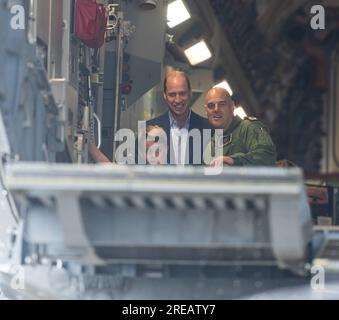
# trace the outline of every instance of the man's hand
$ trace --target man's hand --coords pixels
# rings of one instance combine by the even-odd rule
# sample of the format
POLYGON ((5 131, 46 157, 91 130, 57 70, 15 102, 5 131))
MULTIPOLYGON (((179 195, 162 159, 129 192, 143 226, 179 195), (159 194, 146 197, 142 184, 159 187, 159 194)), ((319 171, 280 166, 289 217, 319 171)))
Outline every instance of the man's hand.
POLYGON ((234 159, 228 156, 221 156, 216 158, 210 162, 210 166, 214 167, 215 166, 232 166, 234 163, 234 159))
POLYGON ((111 163, 111 161, 99 150, 91 139, 89 139, 89 152, 91 156, 96 163, 111 163))

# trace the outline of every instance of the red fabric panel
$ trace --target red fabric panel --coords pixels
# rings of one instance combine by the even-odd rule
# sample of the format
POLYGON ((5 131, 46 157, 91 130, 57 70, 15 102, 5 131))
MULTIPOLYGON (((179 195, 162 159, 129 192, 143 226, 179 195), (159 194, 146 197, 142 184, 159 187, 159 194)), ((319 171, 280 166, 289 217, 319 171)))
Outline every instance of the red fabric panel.
POLYGON ((94 48, 100 48, 104 43, 105 39, 106 15, 106 11, 103 5, 98 4, 93 0, 76 0, 76 22, 75 33, 76 37, 89 47, 94 48))

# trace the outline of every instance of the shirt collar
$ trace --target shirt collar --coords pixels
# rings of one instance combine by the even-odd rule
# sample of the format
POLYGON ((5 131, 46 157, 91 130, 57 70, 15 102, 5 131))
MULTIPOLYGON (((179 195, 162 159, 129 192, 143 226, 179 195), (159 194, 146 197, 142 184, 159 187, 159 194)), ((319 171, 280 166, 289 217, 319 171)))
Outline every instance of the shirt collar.
MULTIPOLYGON (((179 127, 176 120, 174 118, 170 111, 168 113, 169 116, 170 126, 171 129, 178 129, 179 127)), ((182 129, 184 128, 188 130, 190 125, 191 111, 191 109, 188 116, 188 117, 185 122, 184 127, 182 129)))

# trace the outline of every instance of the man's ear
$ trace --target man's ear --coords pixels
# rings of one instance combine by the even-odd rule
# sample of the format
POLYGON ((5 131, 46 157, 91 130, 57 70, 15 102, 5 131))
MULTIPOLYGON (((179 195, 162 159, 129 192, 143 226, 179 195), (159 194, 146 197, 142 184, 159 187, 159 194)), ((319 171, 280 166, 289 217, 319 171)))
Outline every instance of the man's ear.
POLYGON ((167 100, 167 96, 165 91, 163 91, 163 97, 165 101, 167 100))
POLYGON ((232 99, 231 101, 230 99, 231 107, 233 111, 234 113, 234 111, 236 107, 235 108, 235 104, 232 99))

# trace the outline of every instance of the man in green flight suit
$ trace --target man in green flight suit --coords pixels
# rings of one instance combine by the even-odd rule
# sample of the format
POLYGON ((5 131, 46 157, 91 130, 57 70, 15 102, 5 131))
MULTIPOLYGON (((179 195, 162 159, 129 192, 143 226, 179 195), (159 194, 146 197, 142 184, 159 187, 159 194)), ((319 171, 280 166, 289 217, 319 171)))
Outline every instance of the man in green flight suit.
POLYGON ((210 144, 206 150, 214 150, 216 142, 218 147, 223 149, 223 156, 220 156, 207 163, 211 166, 274 166, 276 159, 276 148, 269 134, 260 121, 252 117, 248 117, 243 120, 237 116, 234 116, 234 104, 227 90, 217 87, 212 89, 207 93, 205 101, 205 108, 208 120, 215 129, 223 129, 223 136, 218 138, 212 137, 210 144))

